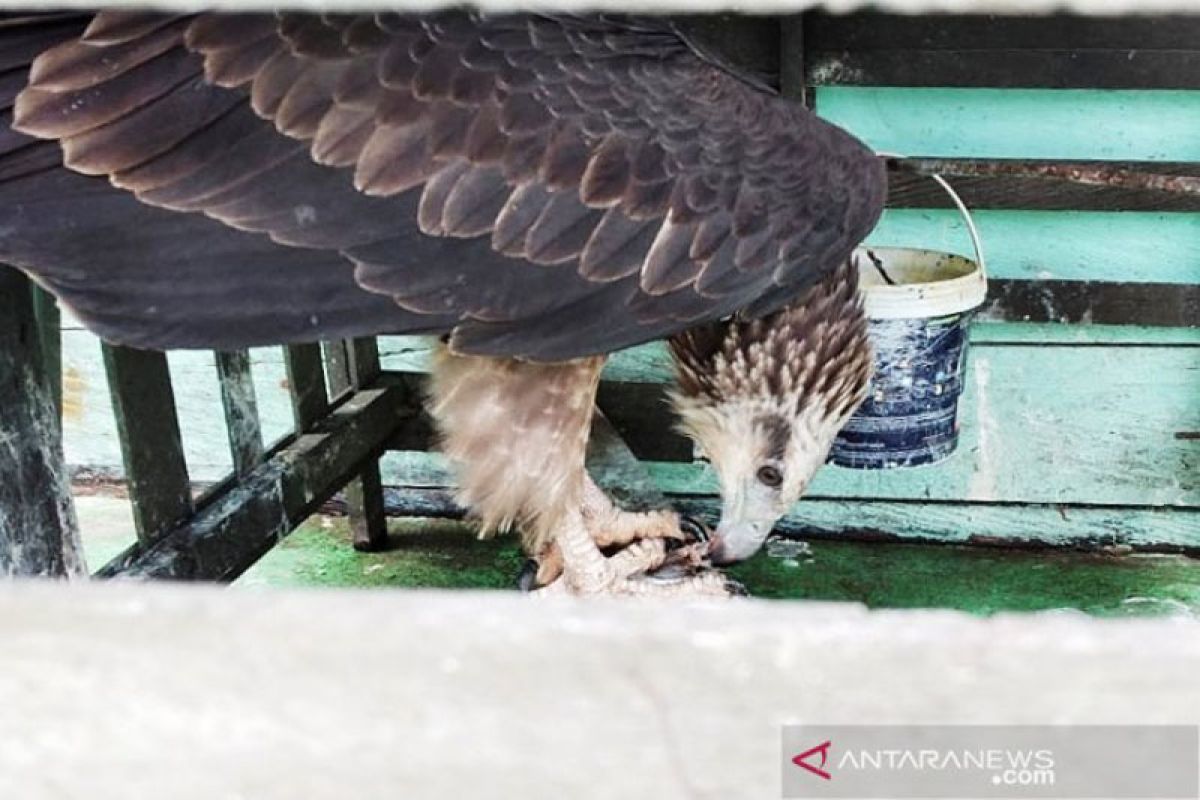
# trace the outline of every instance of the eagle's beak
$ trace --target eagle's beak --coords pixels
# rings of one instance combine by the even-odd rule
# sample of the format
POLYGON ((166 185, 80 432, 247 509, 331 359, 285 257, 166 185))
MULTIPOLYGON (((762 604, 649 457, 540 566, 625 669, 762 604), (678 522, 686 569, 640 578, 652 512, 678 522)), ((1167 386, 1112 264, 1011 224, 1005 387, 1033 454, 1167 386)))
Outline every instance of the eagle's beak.
POLYGON ((717 565, 725 565, 745 560, 755 555, 762 546, 775 523, 776 518, 738 518, 724 513, 714 534, 709 554, 713 563, 717 565))

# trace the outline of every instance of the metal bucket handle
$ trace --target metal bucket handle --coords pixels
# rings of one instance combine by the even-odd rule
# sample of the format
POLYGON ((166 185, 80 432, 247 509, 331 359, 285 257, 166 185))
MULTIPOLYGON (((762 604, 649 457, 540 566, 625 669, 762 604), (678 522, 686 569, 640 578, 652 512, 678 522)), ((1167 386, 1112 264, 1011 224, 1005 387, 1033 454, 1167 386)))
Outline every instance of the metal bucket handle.
MULTIPOLYGON (((986 278, 987 271, 981 238, 971 213, 965 203, 947 180, 938 174, 934 173, 927 176, 938 183, 949 196, 965 222, 975 255, 976 262, 982 275, 986 278)), ((902 159, 906 157, 893 153, 885 153, 879 152, 878 156, 887 159, 902 159)))

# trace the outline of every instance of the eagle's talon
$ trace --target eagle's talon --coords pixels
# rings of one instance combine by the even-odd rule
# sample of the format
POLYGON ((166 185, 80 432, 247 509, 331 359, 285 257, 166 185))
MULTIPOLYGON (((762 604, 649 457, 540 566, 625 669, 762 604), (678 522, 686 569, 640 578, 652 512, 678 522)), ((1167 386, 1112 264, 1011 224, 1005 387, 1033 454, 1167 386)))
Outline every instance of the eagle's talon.
POLYGON ((633 543, 608 559, 608 563, 612 566, 618 579, 626 579, 636 575, 648 573, 664 564, 667 558, 668 548, 663 539, 642 539, 633 543))
POLYGON ((534 558, 526 559, 517 575, 515 583, 518 590, 526 593, 531 592, 539 588, 538 574, 540 569, 539 561, 534 558))
POLYGON ((725 582, 725 586, 731 597, 751 597, 751 594, 744 584, 732 578, 723 575, 725 582))
POLYGON ((728 598, 748 595, 743 586, 728 578, 717 569, 705 569, 682 577, 660 580, 656 574, 627 579, 621 593, 638 596, 687 598, 692 597, 728 598))
POLYGON ((662 539, 644 539, 637 541, 603 561, 602 569, 576 573, 569 569, 549 584, 532 592, 539 597, 562 595, 587 596, 686 597, 733 597, 747 594, 742 587, 708 564, 707 557, 708 542, 696 543, 669 551, 667 542, 662 539))
POLYGON ((696 518, 683 513, 683 515, 679 515, 679 530, 683 532, 688 538, 684 543, 699 542, 706 542, 713 538, 713 529, 696 518))
POLYGON ((668 546, 667 558, 663 561, 663 566, 683 567, 692 571, 711 568, 712 564, 709 557, 711 545, 710 541, 699 541, 678 545, 674 547, 668 546))

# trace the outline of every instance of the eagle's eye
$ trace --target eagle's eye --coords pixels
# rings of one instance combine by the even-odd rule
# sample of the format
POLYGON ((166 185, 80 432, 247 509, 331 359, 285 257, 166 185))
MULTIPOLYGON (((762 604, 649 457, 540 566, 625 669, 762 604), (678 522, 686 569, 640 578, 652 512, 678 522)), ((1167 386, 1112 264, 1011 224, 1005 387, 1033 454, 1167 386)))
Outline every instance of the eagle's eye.
POLYGON ((776 467, 769 465, 764 465, 758 469, 757 474, 758 480, 765 485, 772 488, 777 488, 781 486, 783 482, 783 477, 780 471, 776 467))

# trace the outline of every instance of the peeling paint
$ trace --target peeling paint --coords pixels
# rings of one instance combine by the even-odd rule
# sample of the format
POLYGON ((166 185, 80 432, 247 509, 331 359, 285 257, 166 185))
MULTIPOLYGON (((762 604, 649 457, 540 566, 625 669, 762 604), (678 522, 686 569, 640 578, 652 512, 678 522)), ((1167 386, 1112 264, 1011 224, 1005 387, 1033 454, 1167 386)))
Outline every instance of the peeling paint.
POLYGON ((63 372, 63 388, 62 413, 65 422, 78 422, 83 419, 85 412, 85 404, 89 391, 89 384, 85 375, 73 366, 66 366, 63 372))
POLYGON ((1000 496, 997 488, 995 454, 997 441, 996 428, 988 390, 991 376, 990 365, 986 359, 977 359, 974 364, 973 374, 975 391, 976 423, 978 431, 978 447, 976 455, 975 470, 969 482, 968 497, 973 500, 997 500, 1000 496))
MULTIPOLYGON (((0 575, 55 577, 84 575, 85 569, 68 480, 61 456, 60 431, 55 407, 38 368, 32 361, 38 357, 36 349, 26 346, 24 336, 9 337, 0 329, 0 407, 4 413, 0 426, 0 497, 0 575)), ((12 316, 2 324, 11 324, 12 316)))

